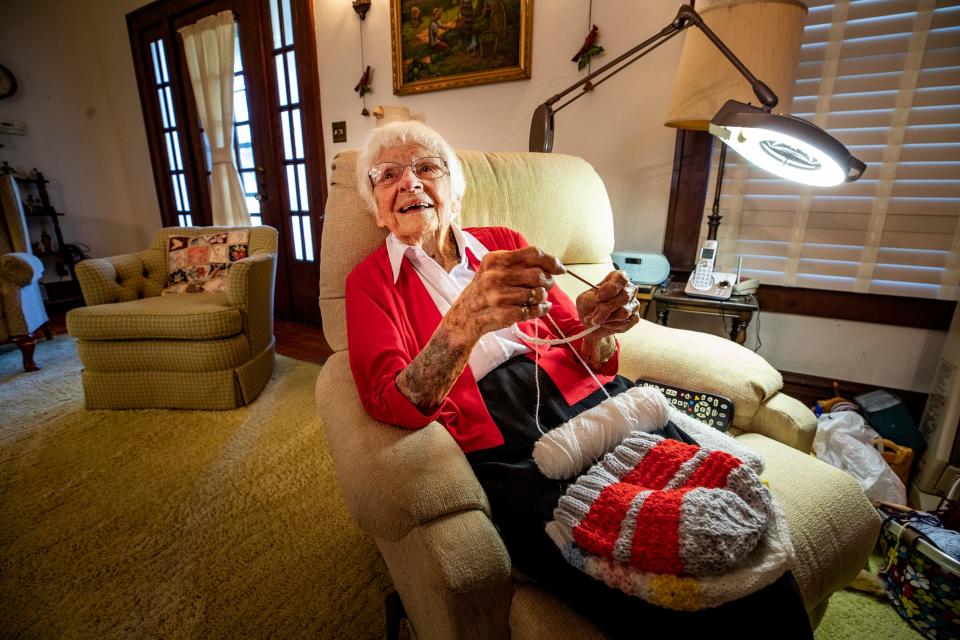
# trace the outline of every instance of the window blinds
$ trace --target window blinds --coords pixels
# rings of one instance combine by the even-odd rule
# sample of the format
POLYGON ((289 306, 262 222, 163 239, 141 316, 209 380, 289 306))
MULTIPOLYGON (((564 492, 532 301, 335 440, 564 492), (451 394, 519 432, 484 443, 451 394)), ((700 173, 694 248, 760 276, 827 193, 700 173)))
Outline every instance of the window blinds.
MULTIPOLYGON (((868 166, 860 181, 831 188, 811 188, 782 180, 753 167, 734 152, 728 153, 721 194, 720 259, 725 271, 735 270, 742 255, 744 277, 755 277, 767 284, 957 300, 960 281, 960 0, 870 0, 844 1, 810 0, 791 114, 813 121, 842 142, 868 166)), ((715 145, 704 222, 713 204, 718 152, 715 145)))

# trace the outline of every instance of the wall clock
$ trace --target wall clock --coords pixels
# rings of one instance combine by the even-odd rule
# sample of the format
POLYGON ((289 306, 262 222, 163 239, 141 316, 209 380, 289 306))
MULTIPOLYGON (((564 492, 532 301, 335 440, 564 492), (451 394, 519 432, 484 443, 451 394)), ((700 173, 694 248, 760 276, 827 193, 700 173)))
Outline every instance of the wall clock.
POLYGON ((17 90, 17 82, 12 72, 6 67, 0 64, 0 99, 8 98, 13 95, 17 90))

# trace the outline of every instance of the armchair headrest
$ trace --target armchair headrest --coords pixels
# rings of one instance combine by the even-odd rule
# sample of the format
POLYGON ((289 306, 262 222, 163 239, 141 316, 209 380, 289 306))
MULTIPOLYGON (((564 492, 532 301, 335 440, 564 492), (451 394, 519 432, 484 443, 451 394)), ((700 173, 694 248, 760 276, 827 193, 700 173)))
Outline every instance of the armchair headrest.
MULTIPOLYGON (((506 226, 521 232, 529 242, 558 257, 566 264, 608 262, 614 246, 613 218, 606 190, 597 172, 583 159, 567 155, 517 152, 458 151, 467 182, 459 225, 464 226, 506 226)), ((387 232, 377 227, 372 213, 366 209, 357 192, 356 175, 357 150, 339 153, 332 162, 331 181, 325 212, 320 275, 320 297, 325 333, 334 336, 345 335, 342 304, 324 304, 344 297, 346 277, 359 262, 382 244, 387 232)))

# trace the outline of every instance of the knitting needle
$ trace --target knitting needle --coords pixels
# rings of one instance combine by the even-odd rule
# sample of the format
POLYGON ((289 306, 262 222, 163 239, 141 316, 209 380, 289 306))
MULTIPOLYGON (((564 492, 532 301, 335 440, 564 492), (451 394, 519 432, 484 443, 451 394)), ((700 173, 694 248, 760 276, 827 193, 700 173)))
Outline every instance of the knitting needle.
MULTIPOLYGON (((572 276, 578 280, 589 286, 594 290, 598 290, 597 286, 591 283, 584 278, 571 271, 565 266, 566 273, 572 276)), ((637 293, 635 289, 633 294, 632 299, 636 299, 637 293)))
POLYGON ((566 273, 572 276, 583 283, 588 285, 594 290, 598 290, 598 287, 590 282, 584 278, 569 270, 568 268, 564 267, 566 269, 566 273))

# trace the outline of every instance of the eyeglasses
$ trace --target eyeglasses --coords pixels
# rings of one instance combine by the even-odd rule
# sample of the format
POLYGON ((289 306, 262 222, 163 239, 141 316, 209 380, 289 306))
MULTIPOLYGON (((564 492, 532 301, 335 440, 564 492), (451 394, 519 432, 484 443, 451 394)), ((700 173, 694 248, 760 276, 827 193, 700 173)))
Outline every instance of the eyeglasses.
POLYGON ((405 169, 410 168, 419 180, 435 180, 447 174, 446 162, 441 157, 424 157, 416 160, 411 164, 407 165, 390 162, 384 162, 373 165, 367 173, 374 187, 381 185, 390 185, 398 182, 401 178, 405 169))

